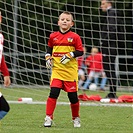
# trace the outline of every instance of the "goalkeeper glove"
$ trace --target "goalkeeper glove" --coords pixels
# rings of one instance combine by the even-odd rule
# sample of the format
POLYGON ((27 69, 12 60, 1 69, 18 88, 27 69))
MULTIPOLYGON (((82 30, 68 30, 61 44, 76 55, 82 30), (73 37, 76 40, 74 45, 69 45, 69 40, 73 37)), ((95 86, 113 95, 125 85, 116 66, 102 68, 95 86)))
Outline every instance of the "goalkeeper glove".
POLYGON ((46 62, 46 68, 50 69, 52 65, 51 60, 51 56, 48 52, 45 56, 46 62))
POLYGON ((68 53, 62 56, 62 57, 60 61, 62 64, 65 64, 70 61, 70 59, 74 57, 74 53, 73 52, 69 52, 71 53, 68 53))

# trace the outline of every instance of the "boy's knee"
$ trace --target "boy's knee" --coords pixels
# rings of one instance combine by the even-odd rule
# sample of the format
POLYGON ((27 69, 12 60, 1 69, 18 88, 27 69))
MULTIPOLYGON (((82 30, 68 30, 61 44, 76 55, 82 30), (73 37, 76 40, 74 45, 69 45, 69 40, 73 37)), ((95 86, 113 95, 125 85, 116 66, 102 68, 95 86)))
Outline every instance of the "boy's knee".
POLYGON ((94 77, 90 76, 86 79, 88 80, 92 80, 93 78, 94 77))
POLYGON ((82 74, 80 78, 82 78, 80 79, 84 81, 85 80, 85 76, 83 75, 82 74))
POLYGON ((5 111, 8 112, 10 111, 10 107, 8 103, 7 102, 7 106, 5 111))
POLYGON ((60 93, 61 88, 60 90, 60 88, 56 88, 52 87, 50 93, 49 97, 52 98, 57 99, 60 93))
POLYGON ((7 112, 9 112, 10 108, 8 103, 4 97, 2 95, 0 98, 1 105, 2 105, 0 109, 1 110, 7 112))
POLYGON ((68 96, 69 100, 72 104, 74 104, 78 102, 78 99, 77 92, 68 92, 68 96))

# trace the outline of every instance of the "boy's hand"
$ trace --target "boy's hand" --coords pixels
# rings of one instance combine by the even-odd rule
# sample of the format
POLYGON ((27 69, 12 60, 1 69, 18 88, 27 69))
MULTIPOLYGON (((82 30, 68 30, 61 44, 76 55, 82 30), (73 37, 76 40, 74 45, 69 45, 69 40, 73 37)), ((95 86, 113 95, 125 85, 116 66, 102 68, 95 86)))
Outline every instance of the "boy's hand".
POLYGON ((51 60, 51 55, 50 54, 46 54, 45 56, 46 62, 46 68, 50 69, 52 65, 51 60))
POLYGON ((87 62, 86 65, 89 66, 90 66, 90 62, 87 62))
POLYGON ((74 56, 73 52, 69 52, 71 53, 68 53, 62 56, 61 60, 59 61, 63 64, 65 64, 70 61, 70 59, 74 57, 74 56))
POLYGON ((11 76, 5 76, 4 79, 4 86, 7 87, 11 84, 10 77, 11 76))

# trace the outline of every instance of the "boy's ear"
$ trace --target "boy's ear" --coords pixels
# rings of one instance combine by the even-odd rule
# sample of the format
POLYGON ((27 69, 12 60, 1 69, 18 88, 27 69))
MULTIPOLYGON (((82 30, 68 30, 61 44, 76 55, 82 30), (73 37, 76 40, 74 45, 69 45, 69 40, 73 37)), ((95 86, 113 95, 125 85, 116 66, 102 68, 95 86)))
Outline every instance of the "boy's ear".
POLYGON ((74 26, 74 21, 72 21, 71 27, 74 26))
POLYGON ((57 23, 59 27, 60 23, 58 19, 58 23, 57 23))

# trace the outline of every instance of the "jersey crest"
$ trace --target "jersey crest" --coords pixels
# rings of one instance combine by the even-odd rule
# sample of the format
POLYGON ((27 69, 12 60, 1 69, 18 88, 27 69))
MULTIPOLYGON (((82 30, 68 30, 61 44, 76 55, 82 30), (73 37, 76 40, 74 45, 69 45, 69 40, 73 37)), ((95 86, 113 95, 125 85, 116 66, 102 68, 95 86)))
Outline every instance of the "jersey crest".
POLYGON ((72 43, 73 42, 73 38, 69 38, 67 39, 69 43, 72 43))

